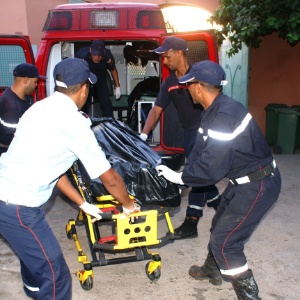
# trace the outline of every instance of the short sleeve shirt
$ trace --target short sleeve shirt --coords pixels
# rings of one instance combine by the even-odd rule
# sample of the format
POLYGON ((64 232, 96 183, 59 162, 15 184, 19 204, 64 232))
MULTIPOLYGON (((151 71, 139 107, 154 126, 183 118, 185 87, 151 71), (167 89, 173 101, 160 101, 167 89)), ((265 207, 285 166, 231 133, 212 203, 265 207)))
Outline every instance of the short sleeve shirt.
MULTIPOLYGON (((199 104, 194 104, 191 96, 188 90, 183 87, 185 86, 180 85, 174 71, 171 71, 170 74, 162 84, 156 101, 155 105, 160 107, 164 109, 173 101, 178 113, 179 119, 182 125, 185 130, 194 130, 199 128, 200 122, 200 116, 203 110, 202 106, 199 104)), ((186 72, 188 73, 190 69, 186 72)))
POLYGON ((90 176, 93 179, 99 176, 105 172, 111 167, 96 139, 90 127, 90 120, 81 114, 78 109, 73 100, 61 93, 55 92, 53 95, 36 103, 29 109, 24 114, 20 121, 13 140, 7 152, 0 157, 0 200, 10 203, 32 207, 37 207, 43 204, 48 200, 59 177, 66 172, 77 158, 81 160, 90 176))

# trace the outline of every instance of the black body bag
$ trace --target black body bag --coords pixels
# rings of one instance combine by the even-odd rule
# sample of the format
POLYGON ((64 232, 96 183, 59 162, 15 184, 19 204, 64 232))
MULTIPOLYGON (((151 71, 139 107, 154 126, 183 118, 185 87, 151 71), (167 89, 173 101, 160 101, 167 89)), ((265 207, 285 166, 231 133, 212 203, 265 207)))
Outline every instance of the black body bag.
MULTIPOLYGON (((156 204, 171 207, 176 207, 180 205, 181 199, 178 186, 170 182, 163 177, 158 176, 155 167, 161 163, 161 157, 155 152, 151 148, 148 144, 140 139, 137 133, 132 130, 122 122, 109 118, 92 118, 92 129, 100 146, 104 152, 112 167, 120 174, 124 181, 129 194, 133 196, 136 200, 142 204, 156 204)), ((94 195, 99 196, 109 194, 99 178, 93 180, 84 178, 94 195)), ((85 177, 89 175, 85 172, 85 177)))

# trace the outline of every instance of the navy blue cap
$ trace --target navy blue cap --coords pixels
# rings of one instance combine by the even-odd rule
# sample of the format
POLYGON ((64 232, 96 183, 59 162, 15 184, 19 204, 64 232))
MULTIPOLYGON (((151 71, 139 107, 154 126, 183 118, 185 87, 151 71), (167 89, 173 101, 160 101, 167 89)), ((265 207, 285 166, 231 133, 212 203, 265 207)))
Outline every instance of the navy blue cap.
POLYGON ((67 58, 58 63, 55 67, 53 73, 54 79, 57 86, 64 87, 66 88, 84 82, 88 79, 92 84, 96 84, 97 79, 96 75, 90 72, 88 64, 86 61, 76 58, 67 58), (56 78, 57 74, 61 76, 61 80, 59 82, 56 78))
POLYGON ((186 83, 190 81, 195 79, 215 86, 222 86, 227 84, 226 77, 226 75, 222 67, 218 64, 214 62, 208 60, 204 60, 193 65, 189 73, 183 76, 178 79, 180 83, 186 83))
POLYGON ((47 77, 43 76, 39 75, 39 74, 38 70, 36 66, 28 63, 22 63, 18 65, 14 68, 13 75, 15 77, 19 77, 38 78, 43 78, 45 79, 47 77))
POLYGON ((99 40, 96 40, 92 42, 90 49, 90 53, 93 55, 97 55, 102 56, 104 55, 105 45, 103 41, 99 40))
POLYGON ((183 39, 176 37, 167 37, 161 46, 153 50, 155 52, 159 54, 166 52, 170 50, 179 50, 186 51, 188 50, 187 46, 187 42, 183 39))

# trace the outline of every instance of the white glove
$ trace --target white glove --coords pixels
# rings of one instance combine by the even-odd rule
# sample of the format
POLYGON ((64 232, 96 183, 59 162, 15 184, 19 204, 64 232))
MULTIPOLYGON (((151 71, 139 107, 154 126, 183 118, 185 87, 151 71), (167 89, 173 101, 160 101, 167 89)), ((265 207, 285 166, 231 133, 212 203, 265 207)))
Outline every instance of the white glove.
MULTIPOLYGON (((134 213, 137 213, 141 211, 141 208, 139 204, 135 202, 134 203, 134 208, 130 210, 126 208, 123 206, 122 205, 124 216, 120 218, 123 219, 124 219, 134 213)), ((131 222, 134 223, 135 217, 130 217, 131 222)))
POLYGON ((116 87, 115 90, 115 96, 116 100, 120 99, 121 95, 121 92, 120 87, 116 87))
POLYGON ((98 214, 102 213, 102 211, 95 205, 93 205, 85 201, 81 206, 79 206, 85 213, 90 215, 94 217, 92 220, 92 222, 98 221, 103 218, 98 214))
POLYGON ((181 178, 182 174, 182 172, 180 173, 174 171, 167 167, 168 166, 162 165, 160 165, 156 167, 156 169, 158 172, 158 176, 164 176, 167 180, 176 184, 183 185, 185 185, 184 184, 181 178))
POLYGON ((134 202, 134 208, 130 210, 126 208, 123 206, 122 205, 123 211, 123 213, 126 215, 124 216, 129 216, 130 214, 140 212, 141 208, 139 204, 136 202, 134 202))
POLYGON ((146 141, 148 137, 148 135, 144 133, 141 133, 139 136, 140 139, 144 141, 146 141))

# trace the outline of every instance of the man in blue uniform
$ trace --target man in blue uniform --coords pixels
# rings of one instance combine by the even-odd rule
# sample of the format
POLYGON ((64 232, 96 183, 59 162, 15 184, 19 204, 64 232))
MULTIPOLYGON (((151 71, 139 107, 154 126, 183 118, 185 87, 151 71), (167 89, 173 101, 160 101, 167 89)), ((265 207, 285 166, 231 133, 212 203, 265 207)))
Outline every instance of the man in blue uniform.
POLYGON ((43 76, 39 75, 38 70, 33 64, 23 63, 16 66, 13 72, 14 80, 12 86, 7 88, 1 96, 0 99, 0 155, 6 151, 12 140, 19 120, 25 111, 30 107, 33 102, 33 100, 30 96, 36 88, 37 84, 39 78, 46 78, 43 76))
POLYGON ((56 85, 54 94, 36 103, 25 112, 20 121, 13 140, 7 152, 0 157, 0 233, 13 249, 19 258, 21 266, 21 273, 25 292, 30 297, 43 300, 66 300, 71 299, 71 276, 59 244, 47 222, 41 206, 48 200, 55 186, 86 213, 99 220, 101 212, 97 206, 87 203, 72 185, 65 173, 71 166, 76 159, 80 159, 92 179, 99 177, 106 188, 113 197, 123 204, 123 211, 126 216, 140 209, 128 195, 125 185, 120 175, 113 169, 99 146, 90 126, 90 119, 79 111, 86 102, 90 83, 95 84, 96 76, 89 71, 88 65, 85 61, 75 58, 68 58, 57 64, 54 70, 54 78, 56 85))
POLYGON ((217 183, 224 178, 229 178, 229 182, 222 195, 221 202, 213 219, 208 256, 203 266, 192 266, 189 271, 190 276, 199 280, 207 279, 213 284, 217 285, 222 283, 222 277, 231 282, 239 300, 260 300, 259 291, 252 272, 248 267, 247 260, 244 253, 244 245, 258 224, 278 198, 281 187, 281 177, 264 136, 253 118, 241 104, 222 93, 222 87, 225 83, 225 73, 221 66, 211 61, 203 61, 194 65, 189 73, 178 79, 180 83, 188 85, 192 97, 195 103, 200 103, 204 108, 196 142, 182 173, 177 173, 164 166, 158 166, 157 169, 161 175, 178 184, 186 184, 192 186, 204 186, 217 183))
MULTIPOLYGON (((109 89, 107 81, 107 70, 109 70, 112 76, 114 82, 115 90, 115 96, 117 101, 121 96, 119 77, 114 58, 110 50, 106 49, 103 41, 99 40, 94 40, 89 49, 89 55, 86 57, 84 57, 88 64, 91 72, 97 76, 97 82, 93 86, 92 92, 94 100, 99 102, 103 117, 113 117, 113 110, 112 103, 110 98, 109 89)), ((88 114, 88 106, 84 109, 88 114)), ((91 105, 88 102, 87 105, 91 105)))
MULTIPOLYGON (((155 104, 149 113, 140 137, 144 140, 146 140, 150 131, 154 128, 162 112, 172 101, 176 109, 181 123, 184 129, 184 146, 185 156, 188 157, 194 145, 197 133, 200 123, 200 116, 203 110, 201 104, 194 104, 188 91, 179 85, 178 78, 189 72, 191 67, 186 58, 185 53, 187 50, 187 42, 181 38, 175 37, 167 37, 160 47, 154 49, 155 52, 161 54, 163 63, 170 69, 170 74, 162 84, 155 104)), ((197 225, 199 220, 203 215, 203 210, 206 204, 216 209, 219 203, 219 194, 218 190, 214 184, 203 187, 193 187, 189 193, 188 204, 186 211, 186 216, 183 224, 174 230, 174 239, 194 238, 198 236, 197 225)))

